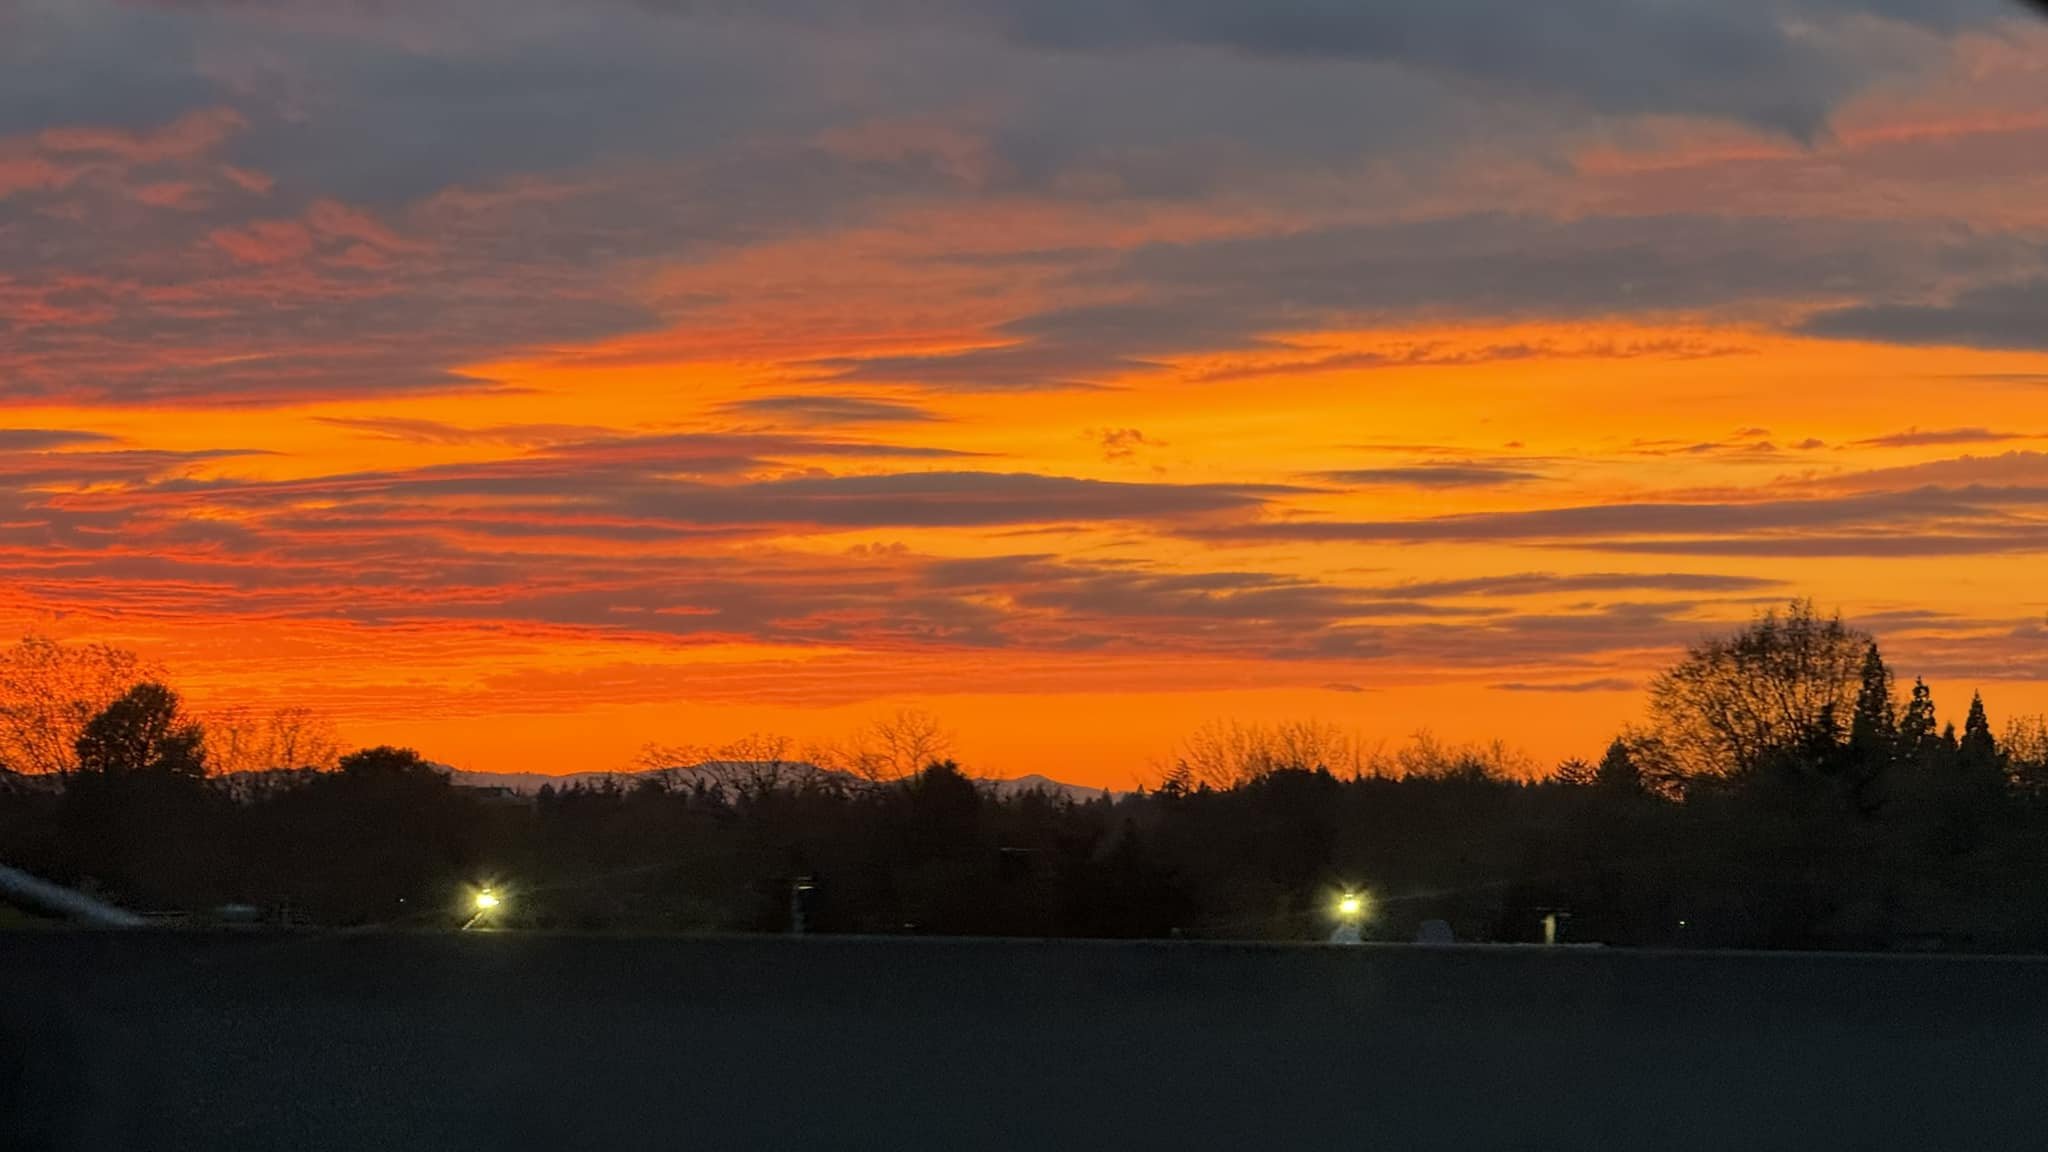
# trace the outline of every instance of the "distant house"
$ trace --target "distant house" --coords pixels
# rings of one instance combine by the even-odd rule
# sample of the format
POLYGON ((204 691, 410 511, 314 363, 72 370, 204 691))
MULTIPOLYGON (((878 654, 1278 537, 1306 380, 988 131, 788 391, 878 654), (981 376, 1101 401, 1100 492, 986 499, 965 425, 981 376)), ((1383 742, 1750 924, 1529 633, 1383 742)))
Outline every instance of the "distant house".
POLYGON ((537 801, 534 792, 521 791, 505 785, 453 783, 452 787, 477 800, 491 804, 516 807, 531 806, 537 801))

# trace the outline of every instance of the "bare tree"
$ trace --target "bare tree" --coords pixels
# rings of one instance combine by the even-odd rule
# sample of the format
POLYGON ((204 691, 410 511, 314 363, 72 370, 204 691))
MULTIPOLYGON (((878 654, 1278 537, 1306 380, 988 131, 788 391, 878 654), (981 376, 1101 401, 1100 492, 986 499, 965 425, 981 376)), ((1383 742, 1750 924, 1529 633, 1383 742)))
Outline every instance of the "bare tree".
POLYGON ((637 784, 675 791, 685 790, 695 778, 695 767, 709 758, 704 750, 693 745, 650 742, 641 747, 634 760, 637 784))
POLYGON ((1704 641, 1690 648, 1684 659, 1652 681, 1652 734, 1680 771, 1694 778, 1752 771, 1776 753, 1801 746, 1824 727, 1848 722, 1861 682, 1861 668, 1871 637, 1847 627, 1839 616, 1821 617, 1810 601, 1794 601, 1783 613, 1768 611, 1739 633, 1704 641))
POLYGON ((954 753, 955 740, 934 714, 914 709, 905 709, 865 724, 841 745, 820 746, 811 757, 824 766, 876 783, 884 783, 907 779, 932 764, 949 759, 954 753))
POLYGON ((1163 775, 1166 781, 1228 789, 1249 783, 1281 770, 1327 770, 1344 776, 1359 776, 1370 759, 1358 738, 1332 724, 1310 720, 1266 724, 1219 720, 1203 725, 1182 739, 1163 775))
POLYGON ((789 738, 775 734, 753 733, 722 746, 712 756, 698 763, 698 771, 708 777, 727 795, 742 797, 760 797, 788 789, 801 789, 815 784, 820 774, 818 766, 800 756, 789 738))
POLYGON ((2020 791, 2035 796, 2048 795, 2048 715, 2033 714, 2014 718, 2009 721, 2000 744, 2005 754, 2009 772, 2020 791))
POLYGON ((77 769, 76 743, 88 723, 134 685, 157 676, 156 668, 132 652, 107 644, 65 644, 47 637, 30 634, 0 653, 0 765, 23 773, 63 773, 77 769))
POLYGON ((1535 778, 1538 774, 1536 763, 1523 752, 1498 739, 1482 743, 1447 743, 1425 728, 1415 733, 1408 742, 1390 752, 1376 751, 1368 759, 1371 775, 1386 778, 1439 778, 1467 777, 1499 780, 1535 778))
POLYGON ((281 769, 333 770, 340 757, 340 740, 332 721, 304 706, 288 706, 261 713, 246 709, 230 709, 207 716, 204 721, 210 763, 217 774, 233 774, 281 769))

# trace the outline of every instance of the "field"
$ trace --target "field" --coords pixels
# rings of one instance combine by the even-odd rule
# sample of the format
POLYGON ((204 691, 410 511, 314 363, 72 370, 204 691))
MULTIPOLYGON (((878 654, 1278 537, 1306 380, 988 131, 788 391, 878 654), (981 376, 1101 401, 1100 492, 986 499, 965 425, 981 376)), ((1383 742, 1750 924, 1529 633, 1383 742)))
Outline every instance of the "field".
POLYGON ((2048 1147, 2048 1116, 2035 1102, 2048 1056, 2048 960, 1670 953, 1581 950, 843 939, 682 939, 467 935, 219 935, 0 932, 1 1060, 11 1060, 0 1121, 24 1148, 494 1149, 499 1148, 1556 1148, 1755 1149, 2048 1147))

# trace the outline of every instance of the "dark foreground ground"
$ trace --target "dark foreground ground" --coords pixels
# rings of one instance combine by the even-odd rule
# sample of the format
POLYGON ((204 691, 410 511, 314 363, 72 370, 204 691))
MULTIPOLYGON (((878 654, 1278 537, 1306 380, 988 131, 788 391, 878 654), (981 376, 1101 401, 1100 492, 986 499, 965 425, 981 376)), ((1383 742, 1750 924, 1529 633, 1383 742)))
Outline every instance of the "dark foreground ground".
POLYGON ((1250 1148, 1959 1149, 2048 1147, 2048 961, 1455 949, 809 939, 621 939, 494 935, 217 935, 0 933, 0 1147, 180 1149, 913 1149, 1250 1148))

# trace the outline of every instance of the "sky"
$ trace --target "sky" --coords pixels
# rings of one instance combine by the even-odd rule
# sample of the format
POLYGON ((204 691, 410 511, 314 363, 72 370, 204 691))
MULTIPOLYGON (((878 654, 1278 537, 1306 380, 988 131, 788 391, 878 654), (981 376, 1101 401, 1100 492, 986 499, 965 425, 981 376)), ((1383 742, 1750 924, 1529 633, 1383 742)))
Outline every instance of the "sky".
POLYGON ((478 771, 616 769, 646 742, 716 744, 757 730, 826 739, 907 707, 938 715, 973 769, 1128 787, 1205 720, 1316 719, 1373 740, 1502 738, 1541 759, 1591 754, 1644 711, 1643 683, 1687 644, 1803 596, 1879 634, 1902 676, 1925 675, 1952 718, 1979 687, 2000 717, 2048 705, 2048 21, 1997 0, 539 0, 0 3, 0 630, 119 642, 165 663, 197 708, 312 706, 358 743, 397 742, 478 771))

